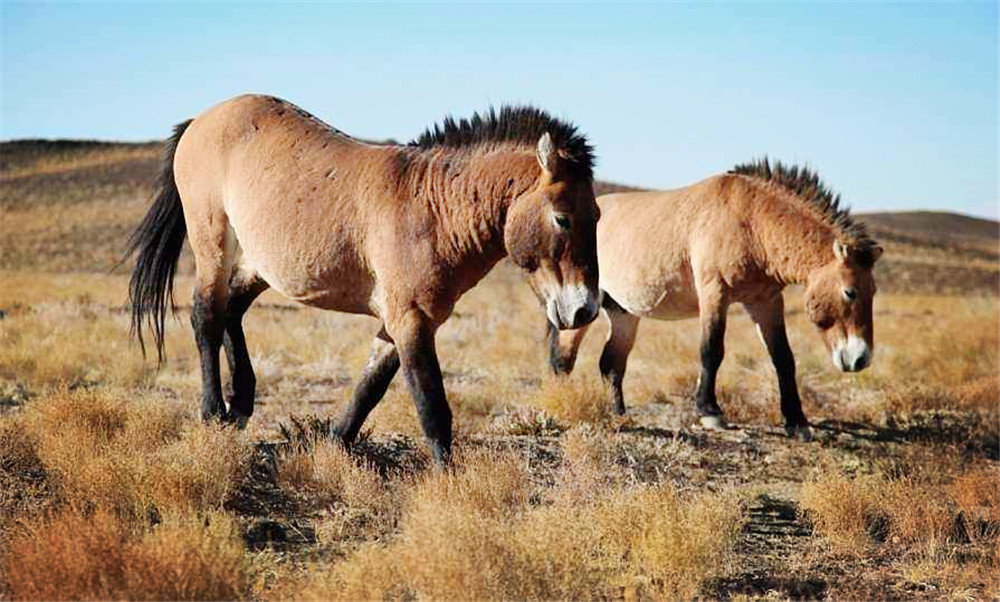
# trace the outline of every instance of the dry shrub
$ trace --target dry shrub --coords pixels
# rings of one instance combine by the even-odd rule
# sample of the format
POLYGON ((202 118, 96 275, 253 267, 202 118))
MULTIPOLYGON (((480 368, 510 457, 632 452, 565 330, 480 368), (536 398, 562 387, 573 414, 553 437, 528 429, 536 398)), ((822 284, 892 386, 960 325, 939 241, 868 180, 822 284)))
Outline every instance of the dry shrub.
POLYGON ((994 467, 985 467, 980 469, 970 471, 956 478, 947 488, 949 496, 961 511, 966 531, 972 543, 984 543, 996 546, 1000 545, 1000 472, 994 467))
POLYGON ((327 571, 317 571, 291 591, 281 591, 282 596, 305 599, 602 599, 636 595, 643 598, 694 597, 705 581, 726 571, 728 558, 739 532, 741 511, 736 501, 726 496, 681 497, 669 486, 606 489, 604 495, 585 504, 537 506, 523 458, 511 453, 476 452, 460 458, 455 471, 431 473, 417 485, 401 522, 399 537, 387 544, 370 544, 327 571))
POLYGON ((615 451, 607 436, 588 424, 583 424, 566 431, 562 439, 563 458, 552 493, 552 498, 559 504, 570 506, 586 503, 605 493, 609 487, 622 480, 622 475, 615 465, 615 451))
POLYGON ((807 513, 817 531, 832 541, 836 547, 846 551, 859 552, 870 543, 870 531, 876 519, 877 508, 872 490, 874 486, 871 480, 863 478, 849 480, 838 475, 824 477, 803 487, 800 502, 802 507, 807 513))
POLYGON ((949 387, 922 384, 910 385, 895 384, 885 389, 885 410, 893 415, 905 415, 920 411, 948 410, 955 411, 982 411, 996 414, 1000 405, 1000 375, 976 379, 961 386, 949 387))
POLYGON ((150 484, 150 493, 153 504, 161 511, 195 511, 220 508, 241 481, 250 463, 252 447, 242 432, 216 424, 205 425, 192 425, 182 430, 178 439, 154 450, 151 455, 150 484))
POLYGON ((148 532, 136 531, 110 513, 101 509, 89 515, 71 508, 42 519, 22 525, 12 536, 0 557, 0 568, 12 598, 47 600, 72 599, 195 600, 233 599, 246 595, 249 581, 245 565, 243 548, 232 520, 220 514, 168 519, 148 532))
POLYGON ((63 502, 83 508, 104 508, 125 516, 144 518, 154 509, 161 513, 184 510, 205 510, 218 508, 241 479, 249 463, 251 447, 244 434, 221 426, 186 423, 178 409, 155 399, 133 399, 111 392, 61 390, 34 401, 27 409, 24 417, 28 430, 37 442, 37 452, 46 470, 52 475, 59 497, 63 502))
POLYGON ((337 514, 320 525, 318 534, 321 541, 336 541, 353 534, 369 535, 383 533, 392 528, 396 520, 395 494, 373 465, 354 457, 338 443, 328 440, 319 440, 310 445, 296 446, 278 456, 276 476, 278 485, 291 497, 299 500, 306 507, 318 508, 335 505, 337 514))
POLYGON ((567 377, 555 377, 546 379, 532 401, 532 405, 564 423, 573 424, 584 422, 602 424, 610 422, 613 418, 609 391, 598 379, 590 376, 574 376, 567 377))
POLYGON ((27 431, 22 422, 11 418, 0 418, 0 534, 4 531, 7 523, 26 510, 37 510, 49 503, 51 497, 43 465, 37 453, 36 442, 27 431))
POLYGON ((933 560, 952 547, 963 544, 966 540, 993 539, 992 548, 996 547, 1000 533, 1000 499, 996 470, 991 468, 969 470, 944 483, 913 477, 892 478, 866 477, 852 480, 839 476, 827 477, 804 486, 800 504, 812 521, 816 530, 829 539, 841 551, 855 553, 883 541, 892 547, 910 550, 933 560))

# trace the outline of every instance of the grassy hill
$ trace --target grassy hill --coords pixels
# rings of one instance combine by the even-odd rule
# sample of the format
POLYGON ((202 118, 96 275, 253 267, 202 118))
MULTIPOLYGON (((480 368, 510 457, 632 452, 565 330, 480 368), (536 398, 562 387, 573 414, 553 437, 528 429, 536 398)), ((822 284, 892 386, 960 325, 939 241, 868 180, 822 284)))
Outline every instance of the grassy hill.
MULTIPOLYGON (((118 262, 127 235, 146 211, 160 151, 159 142, 137 143, 60 140, 23 140, 0 143, 0 224, 5 235, 0 241, 0 269, 39 269, 49 271, 104 271, 118 262)), ((1000 223, 949 213, 922 212, 870 213, 862 216, 888 251, 876 270, 881 291, 914 293, 996 295, 1000 292, 1000 223)), ((600 181, 596 183, 597 194, 631 189, 624 185, 600 181)), ((186 256, 181 267, 182 274, 192 268, 186 256)))

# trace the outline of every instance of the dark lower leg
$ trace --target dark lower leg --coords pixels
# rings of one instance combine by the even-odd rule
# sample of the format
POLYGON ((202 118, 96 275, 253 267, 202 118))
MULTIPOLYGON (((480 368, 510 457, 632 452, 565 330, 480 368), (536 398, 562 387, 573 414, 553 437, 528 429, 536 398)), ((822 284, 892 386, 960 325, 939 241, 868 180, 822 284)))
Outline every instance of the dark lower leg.
POLYGON ((703 321, 703 332, 700 350, 701 368, 696 395, 696 406, 699 416, 722 416, 722 411, 717 403, 716 394, 716 376, 724 356, 725 311, 717 314, 707 321, 703 321))
POLYGON ((224 342, 231 378, 231 391, 229 397, 229 419, 234 421, 243 418, 248 418, 252 415, 254 408, 256 381, 249 355, 241 323, 237 320, 232 320, 226 329, 224 342))
POLYGON ((252 415, 254 408, 256 381, 242 326, 242 318, 253 302, 268 287, 261 279, 254 279, 246 283, 231 283, 231 291, 228 303, 228 319, 223 340, 231 378, 231 389, 229 397, 229 419, 236 421, 248 418, 252 415))
POLYGON ((203 301, 196 293, 193 306, 191 320, 200 357, 202 377, 202 395, 201 414, 204 421, 215 417, 222 418, 226 414, 222 399, 219 354, 224 332, 224 322, 218 312, 211 307, 210 303, 203 301))
POLYGON ((756 325, 770 356, 778 378, 782 415, 788 428, 808 426, 808 422, 803 412, 796 381, 796 370, 794 357, 788 341, 784 320, 783 300, 780 296, 767 303, 746 307, 756 325))
POLYGON ((610 391, 612 409, 619 415, 625 414, 625 407, 623 395, 623 380, 627 365, 627 360, 634 343, 638 322, 638 318, 629 314, 609 308, 607 312, 610 323, 610 329, 609 336, 601 355, 599 365, 602 376, 610 391))
POLYGON ((774 347, 771 353, 773 363, 778 376, 781 405, 781 410, 787 426, 808 426, 808 421, 804 414, 796 382, 796 373, 795 362, 784 328, 781 328, 780 333, 775 336, 774 347))
POLYGON ((391 333, 396 342, 405 376, 415 402, 424 432, 428 440, 432 455, 437 463, 443 465, 449 463, 451 454, 452 432, 452 416, 446 398, 442 376, 436 354, 433 330, 430 325, 421 321, 419 317, 408 317, 409 323, 401 326, 391 333))
POLYGON ((340 438, 345 444, 349 445, 354 442, 361 427, 369 414, 384 396, 393 378, 400 366, 399 356, 393 343, 388 338, 383 331, 375 341, 368 361, 360 377, 352 398, 333 430, 333 435, 340 438))
POLYGON ((580 345, 590 325, 586 325, 578 329, 560 331, 548 322, 548 338, 550 349, 550 367, 555 375, 569 375, 574 367, 580 345))

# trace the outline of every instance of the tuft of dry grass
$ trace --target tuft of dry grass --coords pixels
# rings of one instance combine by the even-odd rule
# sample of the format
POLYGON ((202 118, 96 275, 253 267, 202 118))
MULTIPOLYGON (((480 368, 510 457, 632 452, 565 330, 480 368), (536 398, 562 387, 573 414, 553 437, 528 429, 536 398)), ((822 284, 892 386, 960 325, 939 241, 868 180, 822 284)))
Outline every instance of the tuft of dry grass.
POLYGON ((613 414, 609 399, 611 394, 598 377, 581 373, 567 377, 553 377, 543 380, 541 387, 531 400, 531 405, 560 421, 570 425, 580 423, 609 424, 613 419, 613 414))
POLYGON ((153 511, 163 514, 174 511, 199 511, 219 508, 242 479, 249 462, 251 445, 243 433, 217 425, 202 425, 186 419, 177 407, 164 400, 145 398, 136 399, 113 391, 68 390, 62 389, 33 401, 23 414, 24 425, 34 442, 39 460, 51 476, 61 502, 85 509, 100 508, 116 512, 119 516, 143 519, 153 511))
POLYGON ((318 528, 319 540, 330 543, 359 537, 369 537, 390 532, 397 519, 396 492, 374 465, 351 455, 340 443, 325 439, 320 439, 308 445, 296 445, 281 452, 277 459, 276 482, 288 497, 299 501, 300 507, 332 510, 331 514, 318 528))
POLYGON ((182 518, 172 517, 152 529, 140 532, 103 509, 89 514, 68 508, 38 520, 22 524, 9 539, 0 557, 0 571, 12 598, 31 600, 94 599, 164 600, 209 600, 236 599, 247 595, 249 581, 244 551, 234 523, 224 515, 213 513, 182 518))

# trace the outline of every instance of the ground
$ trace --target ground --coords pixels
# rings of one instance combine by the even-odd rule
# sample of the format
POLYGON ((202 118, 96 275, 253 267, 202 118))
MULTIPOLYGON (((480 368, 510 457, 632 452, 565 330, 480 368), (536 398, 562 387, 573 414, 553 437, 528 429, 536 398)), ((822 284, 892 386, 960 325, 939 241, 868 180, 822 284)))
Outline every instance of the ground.
POLYGON ((130 337, 124 303, 129 264, 116 268, 127 235, 146 210, 159 146, 36 141, 4 144, 0 150, 0 553, 0 598, 259 599, 666 599, 995 599, 1000 593, 1000 336, 998 224, 946 214, 876 214, 866 218, 887 250, 876 271, 876 357, 872 368, 853 376, 837 373, 802 311, 801 288, 786 291, 789 333, 806 413, 814 424, 816 440, 806 443, 784 437, 773 370, 744 312, 733 310, 719 385, 719 402, 738 429, 715 433, 694 427, 693 391, 698 369, 696 322, 642 322, 626 381, 627 416, 610 416, 595 366, 607 328, 602 321, 591 330, 571 380, 547 376, 543 313, 515 268, 505 262, 464 298, 438 336, 439 354, 456 426, 456 463, 450 472, 431 468, 412 404, 400 378, 368 421, 362 441, 348 453, 325 437, 326 426, 349 396, 377 327, 373 319, 309 310, 267 292, 244 323, 258 379, 258 409, 245 432, 196 421, 199 377, 188 321, 191 262, 182 258, 176 319, 169 322, 165 365, 146 360, 130 337))

